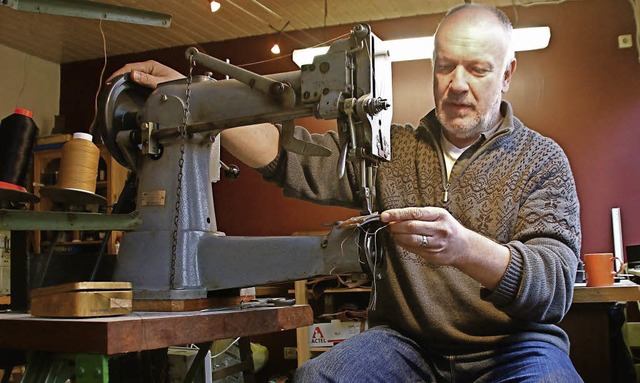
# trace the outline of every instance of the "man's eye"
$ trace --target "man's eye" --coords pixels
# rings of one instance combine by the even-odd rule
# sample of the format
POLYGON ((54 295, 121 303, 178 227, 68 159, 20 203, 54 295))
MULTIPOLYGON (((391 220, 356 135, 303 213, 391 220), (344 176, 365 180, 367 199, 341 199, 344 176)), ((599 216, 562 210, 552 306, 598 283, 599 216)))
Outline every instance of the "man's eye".
POLYGON ((437 71, 440 73, 450 73, 452 70, 453 72, 454 66, 452 65, 442 64, 438 64, 436 67, 437 71))
POLYGON ((476 66, 472 68, 472 72, 478 75, 485 75, 492 71, 491 70, 490 68, 476 66))

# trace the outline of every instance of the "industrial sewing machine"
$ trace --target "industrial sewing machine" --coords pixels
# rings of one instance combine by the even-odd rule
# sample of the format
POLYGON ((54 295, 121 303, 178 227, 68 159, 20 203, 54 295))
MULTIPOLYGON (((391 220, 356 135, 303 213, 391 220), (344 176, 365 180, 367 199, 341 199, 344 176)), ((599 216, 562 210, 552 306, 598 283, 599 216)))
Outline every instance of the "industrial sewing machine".
POLYGON ((179 300, 205 298, 210 291, 287 281, 334 273, 362 271, 358 251, 371 245, 360 237, 360 230, 333 228, 328 237, 233 237, 217 231, 211 183, 220 177, 220 149, 218 135, 224 129, 265 122, 281 124, 281 143, 284 149, 301 155, 328 156, 330 150, 294 137, 294 119, 310 116, 327 120, 337 120, 341 151, 336 177, 344 176, 346 161, 355 161, 359 170, 360 195, 363 201, 362 214, 374 212, 374 184, 375 170, 379 162, 390 160, 391 86, 391 63, 382 43, 366 25, 356 25, 348 37, 335 41, 326 54, 319 56, 299 71, 262 76, 201 53, 192 47, 185 52, 192 66, 197 64, 226 75, 232 79, 216 81, 209 76, 189 76, 185 79, 163 83, 153 92, 129 81, 127 75, 117 79, 102 91, 99 101, 100 109, 97 128, 110 152, 119 162, 137 174, 137 209, 142 219, 141 227, 123 235, 114 280, 132 282, 135 300, 179 300))

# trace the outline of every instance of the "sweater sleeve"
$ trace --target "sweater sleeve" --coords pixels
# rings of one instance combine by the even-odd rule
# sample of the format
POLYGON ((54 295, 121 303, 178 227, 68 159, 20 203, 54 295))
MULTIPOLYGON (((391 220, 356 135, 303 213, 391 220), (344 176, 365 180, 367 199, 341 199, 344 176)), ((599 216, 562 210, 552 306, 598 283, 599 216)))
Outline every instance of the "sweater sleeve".
POLYGON ((337 133, 332 131, 322 134, 313 134, 299 126, 295 126, 295 138, 324 146, 331 150, 330 157, 305 156, 280 150, 276 158, 269 164, 264 167, 256 169, 266 181, 274 183, 283 189, 285 196, 301 199, 323 205, 339 206, 351 208, 359 208, 361 204, 357 194, 358 188, 353 166, 348 160, 345 175, 341 180, 338 176, 337 167, 339 152, 339 142, 337 133))
POLYGON ((530 175, 522 199, 512 240, 507 243, 511 253, 511 259, 506 272, 498 288, 491 292, 487 290, 483 291, 483 298, 492 302, 500 309, 516 319, 546 323, 558 323, 569 309, 572 299, 577 266, 579 259, 581 240, 579 205, 575 184, 567 157, 559 146, 554 143, 546 147, 554 149, 546 152, 539 166, 530 175))

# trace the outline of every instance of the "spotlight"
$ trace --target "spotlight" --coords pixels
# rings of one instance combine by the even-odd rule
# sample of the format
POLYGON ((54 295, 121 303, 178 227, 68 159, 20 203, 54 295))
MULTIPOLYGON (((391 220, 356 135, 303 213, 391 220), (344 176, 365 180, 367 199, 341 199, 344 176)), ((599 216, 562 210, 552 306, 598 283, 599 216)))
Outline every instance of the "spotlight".
POLYGON ((212 0, 210 2, 210 6, 211 12, 215 12, 219 10, 221 6, 221 5, 218 1, 212 0))

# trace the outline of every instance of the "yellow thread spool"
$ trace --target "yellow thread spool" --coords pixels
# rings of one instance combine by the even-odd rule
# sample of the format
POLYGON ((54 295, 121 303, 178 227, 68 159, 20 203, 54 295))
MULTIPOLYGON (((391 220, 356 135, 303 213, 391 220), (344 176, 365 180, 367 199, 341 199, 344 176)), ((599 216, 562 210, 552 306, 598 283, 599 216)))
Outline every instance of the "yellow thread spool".
POLYGON ((81 190, 93 193, 96 191, 96 182, 100 152, 98 148, 92 141, 92 135, 85 133, 74 133, 73 139, 64 144, 62 151, 58 182, 57 184, 58 188, 81 190))

